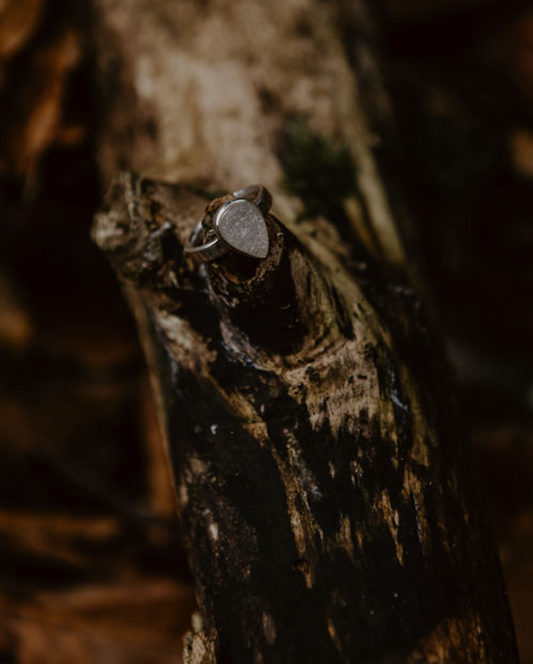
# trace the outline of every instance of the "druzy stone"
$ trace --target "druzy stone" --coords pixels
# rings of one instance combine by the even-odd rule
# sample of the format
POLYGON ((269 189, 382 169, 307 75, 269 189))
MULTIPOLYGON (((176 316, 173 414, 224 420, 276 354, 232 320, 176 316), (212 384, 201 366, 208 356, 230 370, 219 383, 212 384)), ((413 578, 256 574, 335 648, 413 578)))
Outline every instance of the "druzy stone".
POLYGON ((268 255, 269 247, 269 238, 265 219, 260 209, 252 202, 243 199, 233 201, 224 207, 216 217, 216 229, 219 236, 223 241, 236 251, 249 256, 263 259, 268 255))

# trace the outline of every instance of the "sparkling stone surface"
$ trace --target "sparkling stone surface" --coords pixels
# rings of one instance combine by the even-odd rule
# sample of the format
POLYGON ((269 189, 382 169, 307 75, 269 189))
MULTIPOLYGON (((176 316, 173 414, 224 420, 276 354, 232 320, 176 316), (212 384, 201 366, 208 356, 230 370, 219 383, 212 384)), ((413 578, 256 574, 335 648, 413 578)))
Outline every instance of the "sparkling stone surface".
POLYGON ((269 250, 269 241, 267 227, 263 215, 258 207, 250 201, 242 200, 237 200, 228 205, 221 213, 217 220, 217 230, 219 235, 230 247, 239 252, 257 258, 266 258, 269 250))

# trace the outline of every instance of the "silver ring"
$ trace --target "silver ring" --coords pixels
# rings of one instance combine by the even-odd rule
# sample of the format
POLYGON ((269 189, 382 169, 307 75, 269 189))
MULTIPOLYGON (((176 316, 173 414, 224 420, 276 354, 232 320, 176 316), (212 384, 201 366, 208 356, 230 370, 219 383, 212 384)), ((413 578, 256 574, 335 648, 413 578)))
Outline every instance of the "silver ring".
POLYGON ((260 185, 254 185, 232 192, 232 199, 222 204, 216 211, 211 228, 205 228, 203 219, 198 223, 192 232, 188 241, 183 250, 199 261, 209 261, 214 260, 228 252, 233 251, 253 258, 262 259, 267 257, 269 249, 269 238, 265 217, 270 209, 272 202, 272 197, 266 188, 260 185))

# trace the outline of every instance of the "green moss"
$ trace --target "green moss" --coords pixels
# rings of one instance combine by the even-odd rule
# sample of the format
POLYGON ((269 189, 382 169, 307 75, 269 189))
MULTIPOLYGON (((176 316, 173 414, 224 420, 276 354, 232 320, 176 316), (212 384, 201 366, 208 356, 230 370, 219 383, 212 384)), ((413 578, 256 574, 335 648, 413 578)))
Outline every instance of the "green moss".
POLYGON ((301 198, 305 207, 302 217, 309 218, 321 215, 328 216, 339 209, 346 198, 357 193, 356 181, 353 163, 347 147, 343 144, 319 135, 313 134, 305 122, 298 118, 287 122, 280 158, 284 173, 282 185, 291 193, 301 198))

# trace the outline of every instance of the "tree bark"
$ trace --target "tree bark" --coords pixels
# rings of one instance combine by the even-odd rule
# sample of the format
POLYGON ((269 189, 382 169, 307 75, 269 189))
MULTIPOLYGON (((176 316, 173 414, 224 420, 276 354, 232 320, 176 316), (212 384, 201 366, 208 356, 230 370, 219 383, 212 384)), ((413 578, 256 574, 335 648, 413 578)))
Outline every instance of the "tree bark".
POLYGON ((189 662, 245 663, 251 662, 517 662, 514 637, 497 558, 477 503, 467 451, 440 343, 414 289, 417 280, 401 239, 405 226, 387 123, 389 111, 373 54, 373 39, 363 7, 356 3, 214 1, 210 3, 95 0, 95 32, 103 115, 100 149, 101 174, 106 181, 118 168, 136 169, 149 177, 124 173, 117 179, 93 228, 94 238, 112 261, 136 316, 159 402, 175 480, 179 507, 203 620, 185 650, 189 662), (271 250, 263 262, 231 255, 199 267, 183 254, 184 241, 205 210, 211 216, 223 199, 216 195, 258 181, 273 190, 277 216, 267 216, 271 250))

